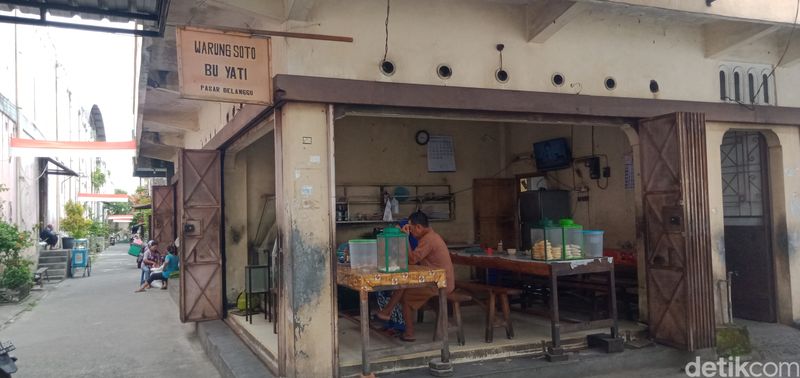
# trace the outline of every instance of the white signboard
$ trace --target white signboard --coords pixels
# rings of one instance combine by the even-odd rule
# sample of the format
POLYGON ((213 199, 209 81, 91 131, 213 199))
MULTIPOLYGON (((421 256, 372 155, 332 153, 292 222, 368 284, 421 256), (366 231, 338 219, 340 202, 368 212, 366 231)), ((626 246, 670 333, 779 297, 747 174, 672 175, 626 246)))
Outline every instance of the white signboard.
POLYGON ((271 62, 270 39, 263 37, 255 37, 246 34, 185 27, 179 27, 177 31, 177 53, 181 97, 186 98, 225 102, 244 103, 267 105, 272 103, 271 62))

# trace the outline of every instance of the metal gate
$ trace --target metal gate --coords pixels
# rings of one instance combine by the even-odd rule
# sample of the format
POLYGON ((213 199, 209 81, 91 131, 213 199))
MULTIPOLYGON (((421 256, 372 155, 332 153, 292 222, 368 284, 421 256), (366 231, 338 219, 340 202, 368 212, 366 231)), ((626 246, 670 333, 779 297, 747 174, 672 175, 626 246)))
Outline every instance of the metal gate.
POLYGON ((645 257, 650 334, 659 342, 691 351, 715 346, 715 327, 710 239, 705 122, 704 115, 695 113, 675 113, 639 122, 645 229, 645 257))
POLYGON ((734 317, 767 322, 775 322, 777 318, 775 299, 775 283, 772 251, 768 179, 767 170, 766 141, 760 133, 748 131, 730 131, 725 134, 720 148, 721 160, 725 238, 725 258, 727 271, 731 273, 731 298, 734 317))
POLYGON ((175 229, 175 195, 174 186, 170 185, 166 186, 154 186, 152 188, 152 239, 158 241, 162 251, 166 251, 166 247, 175 241, 176 236, 175 229))
POLYGON ((180 279, 181 283, 180 314, 182 322, 191 322, 221 319, 224 311, 222 291, 221 224, 222 199, 221 176, 221 155, 219 151, 207 150, 181 150, 179 154, 179 167, 178 196, 180 227, 180 279))

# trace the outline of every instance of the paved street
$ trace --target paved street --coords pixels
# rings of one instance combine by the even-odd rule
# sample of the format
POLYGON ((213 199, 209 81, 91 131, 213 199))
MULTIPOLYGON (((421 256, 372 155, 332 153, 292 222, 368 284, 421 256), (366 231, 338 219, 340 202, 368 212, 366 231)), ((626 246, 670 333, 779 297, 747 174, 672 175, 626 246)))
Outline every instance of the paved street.
POLYGON ((153 290, 143 293, 134 293, 140 277, 134 259, 126 254, 128 244, 119 244, 105 251, 96 261, 90 278, 67 279, 53 288, 28 311, 0 330, 0 340, 11 340, 16 345, 19 371, 14 377, 157 377, 161 376, 182 377, 219 377, 217 371, 209 361, 193 334, 193 325, 180 324, 176 306, 167 291, 153 290))

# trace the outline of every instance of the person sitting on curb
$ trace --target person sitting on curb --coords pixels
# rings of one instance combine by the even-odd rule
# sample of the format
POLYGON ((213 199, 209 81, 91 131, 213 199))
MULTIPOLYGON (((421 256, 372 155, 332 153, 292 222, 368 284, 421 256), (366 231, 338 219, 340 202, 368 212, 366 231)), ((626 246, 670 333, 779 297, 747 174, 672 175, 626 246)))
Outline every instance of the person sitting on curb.
POLYGON ((157 266, 161 263, 161 255, 159 251, 159 244, 156 240, 151 240, 146 246, 143 253, 143 258, 141 268, 140 285, 144 284, 149 277, 151 273, 151 269, 157 266))
POLYGON ((178 270, 179 264, 177 255, 177 248, 173 245, 168 247, 169 254, 166 257, 163 264, 158 268, 153 268, 154 272, 150 274, 146 282, 137 290, 134 292, 142 292, 151 287, 152 282, 156 280, 161 280, 162 282, 161 290, 166 290, 170 274, 178 270))

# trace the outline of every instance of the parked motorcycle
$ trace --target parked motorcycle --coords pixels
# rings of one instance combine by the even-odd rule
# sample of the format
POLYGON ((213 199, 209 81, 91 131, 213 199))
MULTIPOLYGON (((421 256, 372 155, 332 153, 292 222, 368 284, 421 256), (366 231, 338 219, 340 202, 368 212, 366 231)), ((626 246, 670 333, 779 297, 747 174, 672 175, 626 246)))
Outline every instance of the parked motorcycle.
POLYGON ((14 345, 10 342, 6 342, 4 345, 1 341, 0 344, 0 378, 10 378, 12 374, 17 372, 17 368, 15 363, 18 359, 10 354, 10 352, 16 349, 14 345))

